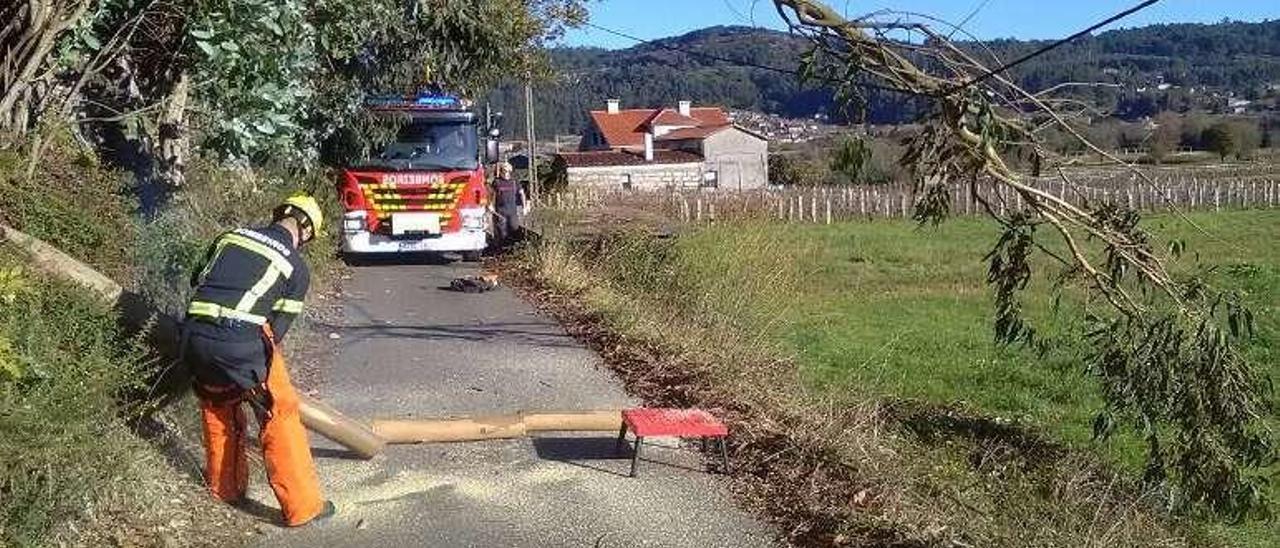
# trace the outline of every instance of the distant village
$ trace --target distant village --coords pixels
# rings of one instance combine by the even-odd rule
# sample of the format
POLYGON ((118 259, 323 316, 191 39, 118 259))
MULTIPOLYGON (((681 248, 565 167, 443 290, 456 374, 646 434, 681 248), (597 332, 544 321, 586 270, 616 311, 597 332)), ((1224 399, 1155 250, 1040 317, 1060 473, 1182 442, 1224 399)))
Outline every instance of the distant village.
POLYGON ((801 143, 849 131, 848 127, 830 123, 829 118, 826 114, 816 114, 808 118, 790 118, 772 114, 741 110, 730 110, 727 115, 736 124, 749 129, 764 136, 774 143, 801 143))

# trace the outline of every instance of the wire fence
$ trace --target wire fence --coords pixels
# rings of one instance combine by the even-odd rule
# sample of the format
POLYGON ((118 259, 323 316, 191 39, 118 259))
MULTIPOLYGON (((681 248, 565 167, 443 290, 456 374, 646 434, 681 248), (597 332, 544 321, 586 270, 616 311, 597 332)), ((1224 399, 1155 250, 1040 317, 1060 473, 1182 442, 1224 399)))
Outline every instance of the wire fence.
MULTIPOLYGON (((909 218, 914 214, 919 197, 910 184, 859 185, 729 191, 712 189, 673 189, 658 191, 634 191, 617 189, 573 188, 547 196, 536 206, 572 210, 618 205, 642 208, 685 223, 768 219, 791 222, 827 223, 876 218, 909 218)), ((1198 168, 1181 172, 1166 170, 1151 174, 1153 185, 1129 173, 1085 173, 1072 175, 1070 184, 1061 179, 1043 178, 1030 181, 1028 185, 1082 207, 1107 203, 1123 205, 1142 212, 1197 211, 1219 211, 1229 209, 1267 209, 1280 207, 1280 165, 1233 168, 1198 168)), ((1022 196, 1007 188, 981 183, 978 187, 981 199, 999 213, 1023 208, 1022 196)), ((983 205, 967 185, 948 185, 952 215, 983 214, 983 205)))

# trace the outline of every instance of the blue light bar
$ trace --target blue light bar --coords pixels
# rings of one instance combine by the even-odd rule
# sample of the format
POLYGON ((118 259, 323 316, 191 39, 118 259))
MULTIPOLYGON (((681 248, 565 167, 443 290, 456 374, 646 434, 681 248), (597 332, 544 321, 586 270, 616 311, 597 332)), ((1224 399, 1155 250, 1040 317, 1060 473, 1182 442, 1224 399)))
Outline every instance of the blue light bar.
POLYGON ((414 103, 418 105, 444 108, 449 107, 456 107, 460 106, 460 102, 459 98, 451 95, 431 94, 424 94, 419 96, 415 99, 414 103))
POLYGON ((463 100, 456 96, 442 93, 422 93, 415 97, 377 96, 368 98, 365 102, 366 106, 379 109, 436 110, 455 110, 465 108, 463 100))

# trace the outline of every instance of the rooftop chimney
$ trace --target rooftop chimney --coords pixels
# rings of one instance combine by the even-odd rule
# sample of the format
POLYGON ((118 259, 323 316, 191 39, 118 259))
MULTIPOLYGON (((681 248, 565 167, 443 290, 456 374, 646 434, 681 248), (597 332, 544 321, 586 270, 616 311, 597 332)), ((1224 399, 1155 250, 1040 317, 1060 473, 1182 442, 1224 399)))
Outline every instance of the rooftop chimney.
POLYGON ((607 114, 616 114, 620 112, 620 99, 607 99, 607 114))
POLYGON ((684 100, 678 102, 678 111, 680 115, 687 117, 691 117, 691 101, 684 100))
POLYGON ((644 158, 646 162, 652 162, 654 159, 654 142, 655 136, 652 128, 648 128, 644 134, 644 158))

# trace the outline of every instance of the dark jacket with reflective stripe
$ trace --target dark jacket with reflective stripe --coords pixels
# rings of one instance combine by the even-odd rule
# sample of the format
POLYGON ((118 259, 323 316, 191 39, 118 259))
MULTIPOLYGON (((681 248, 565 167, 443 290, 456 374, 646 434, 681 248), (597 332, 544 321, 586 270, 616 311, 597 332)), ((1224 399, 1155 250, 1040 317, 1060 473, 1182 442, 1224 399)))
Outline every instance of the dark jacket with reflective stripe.
MULTIPOLYGON (((262 318, 269 322, 278 343, 283 338, 302 308, 302 303, 309 286, 309 270, 293 243, 290 233, 283 227, 274 224, 263 228, 234 230, 219 236, 208 249, 204 263, 194 274, 192 284, 195 290, 191 303, 210 303, 250 316, 262 318)), ((243 330, 256 329, 244 325, 243 330)))
POLYGON ((210 245, 203 262, 193 274, 192 284, 195 289, 187 314, 187 345, 184 351, 199 381, 206 384, 220 385, 233 383, 248 388, 264 382, 270 357, 261 330, 260 323, 269 323, 277 341, 282 340, 302 308, 302 303, 309 286, 309 270, 293 243, 289 232, 278 224, 261 228, 236 230, 222 234, 210 245), (220 311, 210 314, 211 309, 220 311))

